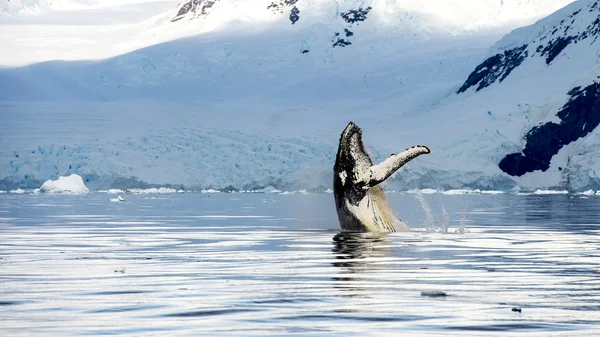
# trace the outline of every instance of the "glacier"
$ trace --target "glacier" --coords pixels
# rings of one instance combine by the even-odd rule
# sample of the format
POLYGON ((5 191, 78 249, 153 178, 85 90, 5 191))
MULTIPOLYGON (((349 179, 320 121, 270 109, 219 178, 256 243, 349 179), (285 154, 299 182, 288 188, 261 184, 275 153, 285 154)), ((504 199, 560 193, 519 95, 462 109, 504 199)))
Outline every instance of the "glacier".
POLYGON ((418 1, 357 1, 299 0, 286 7, 274 1, 213 1, 211 6, 185 12, 177 1, 29 1, 0 8, 0 44, 6 52, 0 56, 0 109, 4 122, 0 127, 0 189, 37 188, 47 179, 78 173, 91 190, 159 188, 232 191, 260 189, 325 191, 332 184, 331 169, 341 127, 351 120, 363 128, 367 145, 376 161, 415 144, 427 144, 433 154, 397 173, 388 183, 388 189, 473 190, 598 190, 599 162, 594 155, 598 148, 597 128, 558 149, 544 171, 537 170, 518 176, 507 174, 498 165, 508 155, 523 152, 531 129, 545 123, 562 123, 557 114, 572 98, 571 89, 592 85, 597 77, 598 48, 592 26, 598 13, 593 10, 594 1, 439 1, 433 7, 418 1), (496 61, 507 67, 478 75, 479 71, 495 66, 496 61), (99 13, 110 13, 109 18, 95 21, 99 13))

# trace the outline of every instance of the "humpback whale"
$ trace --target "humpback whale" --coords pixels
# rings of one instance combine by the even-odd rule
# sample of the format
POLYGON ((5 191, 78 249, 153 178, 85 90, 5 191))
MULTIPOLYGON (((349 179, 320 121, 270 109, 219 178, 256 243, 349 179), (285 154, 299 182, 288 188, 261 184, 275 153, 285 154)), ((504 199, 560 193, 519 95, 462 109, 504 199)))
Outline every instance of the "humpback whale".
POLYGON ((339 146, 334 167, 334 196, 338 217, 342 230, 348 232, 393 232, 407 230, 408 228, 405 223, 395 216, 389 205, 382 189, 379 185, 389 177, 397 170, 413 159, 423 154, 429 154, 430 150, 425 145, 414 146, 398 154, 393 154, 381 163, 374 165, 362 142, 362 130, 351 121, 340 135, 339 146))

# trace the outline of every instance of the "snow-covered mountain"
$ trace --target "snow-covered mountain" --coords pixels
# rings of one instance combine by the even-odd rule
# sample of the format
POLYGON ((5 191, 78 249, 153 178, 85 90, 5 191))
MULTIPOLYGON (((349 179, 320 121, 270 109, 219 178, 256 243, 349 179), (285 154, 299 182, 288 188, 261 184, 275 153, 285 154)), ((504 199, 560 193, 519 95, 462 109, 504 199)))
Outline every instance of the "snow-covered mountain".
MULTIPOLYGON (((479 130, 474 129, 456 140, 479 139, 480 156, 462 155, 457 157, 467 160, 479 159, 498 166, 497 176, 509 177, 518 185, 524 187, 559 187, 575 190, 600 187, 600 161, 597 160, 600 142, 598 126, 600 122, 600 41, 600 3, 596 1, 577 1, 531 26, 515 30, 495 44, 489 56, 471 72, 457 91, 457 95, 446 100, 447 105, 435 112, 440 113, 461 107, 460 120, 469 119, 479 130)), ((490 167, 489 172, 495 171, 490 167)))
MULTIPOLYGON (((145 8, 149 4, 164 2, 170 2, 163 0, 77 0, 3 0, 0 4, 0 15, 9 16, 30 16, 46 14, 49 12, 76 12, 127 5, 144 5, 145 8)), ((174 7, 171 1, 169 6, 174 7)), ((93 24, 95 22, 88 22, 93 24)))
POLYGON ((598 13, 593 1, 577 1, 531 26, 519 28, 488 49, 500 36, 572 2, 567 0, 475 1, 460 0, 438 1, 435 6, 419 1, 296 0, 244 1, 231 0, 157 1, 127 1, 128 6, 98 5, 93 1, 71 0, 84 8, 72 10, 73 26, 66 25, 64 10, 55 9, 33 16, 13 15, 5 21, 0 43, 7 52, 0 56, 0 108, 5 122, 0 128, 0 188, 37 187, 42 181, 71 173, 81 174, 90 188, 133 187, 151 184, 222 188, 230 186, 245 189, 270 185, 282 188, 328 188, 331 181, 331 166, 340 132, 350 119, 365 129, 365 138, 375 157, 416 144, 427 144, 434 152, 396 175, 392 188, 430 187, 444 189, 466 187, 494 189, 567 187, 572 189, 597 188, 594 170, 599 165, 592 159, 596 129, 590 112, 589 122, 579 126, 580 110, 572 111, 569 104, 580 106, 592 94, 598 51, 595 38, 598 13), (553 121, 558 127, 561 143, 559 149, 543 152, 545 129, 535 127, 553 121), (82 23, 105 11, 114 14, 96 26, 82 23), (571 128, 582 127, 589 132, 573 138, 571 128), (541 158, 550 162, 539 169, 521 174, 539 163, 541 158))
POLYGON ((0 14, 7 15, 31 15, 38 14, 45 10, 55 10, 79 8, 80 6, 75 2, 68 0, 5 0, 0 3, 0 14))

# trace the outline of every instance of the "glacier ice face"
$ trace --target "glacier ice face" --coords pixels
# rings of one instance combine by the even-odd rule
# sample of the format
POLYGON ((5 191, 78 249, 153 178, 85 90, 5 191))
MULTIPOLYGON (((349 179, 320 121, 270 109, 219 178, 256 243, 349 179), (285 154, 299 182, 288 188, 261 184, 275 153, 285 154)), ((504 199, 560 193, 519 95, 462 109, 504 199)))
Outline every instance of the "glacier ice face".
POLYGON ((39 192, 42 193, 49 193, 72 194, 84 194, 89 192, 88 188, 85 185, 81 176, 74 174, 67 176, 62 176, 57 179, 59 180, 48 180, 40 187, 39 192))
POLYGON ((8 172, 3 172, 4 176, 15 177, 13 183, 19 184, 25 178, 25 185, 31 187, 38 181, 54 176, 75 173, 81 175, 87 185, 94 189, 106 189, 113 188, 128 189, 139 188, 144 189, 153 188, 146 183, 154 185, 180 184, 190 188, 206 188, 225 189, 232 185, 237 189, 257 189, 269 185, 281 188, 312 188, 329 185, 329 161, 333 161, 335 154, 334 145, 307 138, 270 137, 239 132, 201 128, 179 128, 171 130, 155 130, 140 136, 129 137, 121 141, 97 140, 81 141, 79 145, 60 146, 53 144, 15 152, 3 153, 8 172), (126 178, 137 177, 137 181, 126 178))

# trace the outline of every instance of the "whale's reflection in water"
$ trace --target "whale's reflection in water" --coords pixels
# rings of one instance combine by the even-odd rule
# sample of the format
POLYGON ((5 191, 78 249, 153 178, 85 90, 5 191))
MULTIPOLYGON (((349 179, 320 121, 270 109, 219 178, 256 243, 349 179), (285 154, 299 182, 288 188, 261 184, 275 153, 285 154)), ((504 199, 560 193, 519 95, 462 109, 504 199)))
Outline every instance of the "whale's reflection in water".
POLYGON ((331 278, 335 281, 334 287, 335 287, 343 292, 341 296, 346 297, 368 297, 371 292, 377 288, 378 282, 370 282, 366 279, 372 278, 373 274, 389 267, 385 262, 385 258, 389 256, 389 243, 387 239, 387 234, 379 233, 365 233, 341 232, 333 237, 333 252, 335 259, 332 265, 338 268, 339 274, 331 278))
POLYGON ((334 247, 332 251, 336 255, 336 260, 333 264, 334 266, 347 268, 353 272, 360 272, 360 268, 369 268, 373 263, 373 258, 383 257, 387 256, 389 244, 386 239, 387 234, 379 233, 365 233, 341 232, 333 237, 333 243, 334 247))

